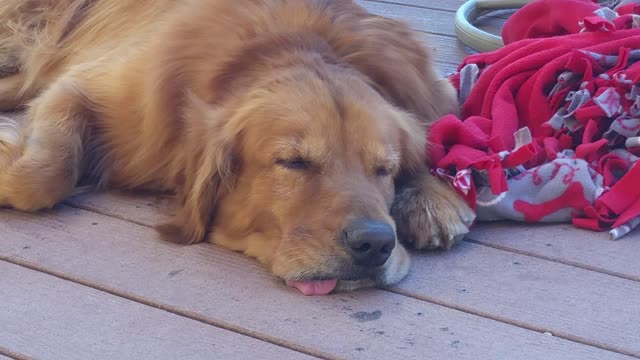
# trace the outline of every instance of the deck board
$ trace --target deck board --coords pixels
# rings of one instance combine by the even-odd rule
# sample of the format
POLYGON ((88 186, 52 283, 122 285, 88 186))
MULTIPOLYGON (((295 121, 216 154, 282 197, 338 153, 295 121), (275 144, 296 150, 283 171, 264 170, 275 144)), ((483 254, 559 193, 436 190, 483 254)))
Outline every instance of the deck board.
POLYGON ((368 290, 325 297, 307 298, 283 286, 251 260, 209 244, 178 246, 158 241, 153 229, 88 211, 63 206, 49 214, 38 216, 13 212, 0 212, 0 231, 7 239, 0 244, 0 253, 6 260, 27 262, 80 283, 100 287, 144 303, 150 303, 174 313, 196 317, 207 323, 227 328, 232 327, 234 331, 331 358, 365 359, 372 357, 406 359, 423 359, 425 351, 437 358, 475 359, 492 357, 496 352, 535 359, 562 359, 578 354, 583 359, 623 358, 616 354, 444 307, 408 297, 379 290, 368 290), (360 321, 358 314, 368 313, 372 321, 360 321))
MULTIPOLYGON (((540 225, 501 223, 476 225, 468 239, 448 253, 414 254, 414 265, 408 278, 391 289, 375 289, 310 298, 284 286, 252 260, 207 243, 182 247, 160 241, 152 226, 166 219, 173 209, 172 197, 108 193, 77 196, 53 211, 37 215, 0 210, 0 354, 19 359, 21 352, 42 359, 97 358, 106 354, 111 358, 298 358, 310 354, 327 359, 498 359, 617 359, 640 358, 640 307, 636 306, 640 283, 640 231, 614 242, 605 239, 605 234, 588 233, 566 225, 540 225), (235 349, 248 352, 240 357, 227 352, 235 349)), ((452 72, 470 50, 454 38, 453 13, 465 0, 356 0, 374 13, 407 21, 434 51, 434 61, 442 73, 452 72)), ((479 26, 497 34, 508 12, 484 18, 479 26)))
POLYGON ((417 30, 433 34, 446 35, 454 37, 455 33, 453 23, 453 13, 449 11, 403 6, 389 6, 389 4, 364 0, 359 0, 358 3, 370 12, 381 15, 405 21, 412 27, 417 30))
POLYGON ((468 53, 468 51, 462 43, 458 41, 452 42, 452 39, 448 37, 440 35, 422 33, 421 38, 422 42, 433 50, 433 56, 437 63, 445 63, 457 66, 460 62, 468 53))
POLYGON ((229 358, 292 359, 312 359, 312 357, 232 332, 220 329, 144 305, 19 266, 0 261, 0 302, 2 306, 0 313, 0 346, 29 358, 94 360, 103 359, 185 359, 209 359, 214 353, 217 358, 229 358))
MULTIPOLYGON (((455 33, 453 25, 453 13, 449 11, 437 10, 433 8, 425 7, 405 6, 401 4, 391 4, 384 2, 364 0, 356 1, 365 8, 373 13, 405 21, 413 28, 421 32, 421 39, 426 45, 434 50, 434 61, 439 69, 443 74, 448 74, 454 72, 457 66, 466 55, 474 52, 455 38, 455 33)), ((492 27, 488 30, 495 30, 492 27)), ((489 28, 482 26, 486 30, 489 28)))
MULTIPOLYGON (((597 233, 580 230, 569 224, 526 224, 506 222, 476 224, 469 235, 467 241, 498 248, 504 250, 554 261, 632 280, 640 281, 640 262, 636 261, 640 252, 640 228, 619 241, 608 241, 605 233, 597 233)), ((170 197, 112 192, 98 194, 84 195, 68 198, 67 203, 73 206, 120 218, 151 227, 167 220, 172 213, 173 203, 170 197)))
POLYGON ((640 229, 637 229, 620 240, 614 241, 609 240, 607 232, 595 233, 584 230, 579 230, 568 224, 522 224, 507 222, 482 223, 474 227, 469 237, 472 241, 506 250, 543 258, 567 264, 581 267, 640 282, 640 263, 638 259, 640 252, 640 229))
POLYGON ((432 301, 540 331, 549 332, 558 336, 640 357, 640 309, 637 298, 640 293, 640 282, 631 281, 575 267, 470 243, 464 242, 450 252, 425 254, 414 258, 414 267, 408 278, 397 286, 404 294, 432 301))
POLYGON ((386 6, 393 5, 403 5, 409 7, 414 7, 423 9, 438 10, 446 10, 452 13, 456 11, 463 4, 468 0, 448 0, 444 1, 428 0, 373 0, 370 2, 377 2, 386 6))
MULTIPOLYGON (((448 253, 435 252, 414 256, 414 266, 407 279, 396 288, 404 294, 499 319, 544 332, 549 332, 595 345, 607 345, 612 349, 640 357, 640 332, 636 331, 640 322, 640 309, 633 294, 640 294, 640 282, 631 281, 580 268, 467 242, 463 242, 448 253), (500 299, 495 299, 495 293, 501 294, 500 299), (612 309, 626 309, 623 313, 612 309), (600 308, 606 303, 606 309, 600 308)), ((70 204, 105 214, 118 214, 119 217, 149 226, 162 222, 171 209, 166 199, 158 200, 149 199, 142 201, 150 206, 145 211, 132 207, 128 199, 111 193, 98 196, 85 196, 71 199, 70 204), (155 212, 157 216, 153 219, 148 215, 155 212), (144 218, 137 215, 144 214, 144 218)), ((602 249, 611 242, 599 240, 602 249)), ((638 244, 632 254, 640 254, 638 244)), ((596 234, 590 233, 592 239, 599 238, 596 234)), ((574 237, 574 244, 581 240, 574 237)))

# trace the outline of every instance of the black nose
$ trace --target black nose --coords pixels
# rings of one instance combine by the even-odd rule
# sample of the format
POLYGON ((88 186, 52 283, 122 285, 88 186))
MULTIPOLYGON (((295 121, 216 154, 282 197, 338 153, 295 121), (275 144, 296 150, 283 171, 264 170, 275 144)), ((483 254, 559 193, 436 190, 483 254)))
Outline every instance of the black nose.
POLYGON ((384 264, 389 257, 395 245, 396 239, 395 233, 392 227, 387 223, 376 221, 363 219, 355 221, 348 226, 344 233, 344 238, 346 246, 355 264, 368 267, 375 267, 384 264))

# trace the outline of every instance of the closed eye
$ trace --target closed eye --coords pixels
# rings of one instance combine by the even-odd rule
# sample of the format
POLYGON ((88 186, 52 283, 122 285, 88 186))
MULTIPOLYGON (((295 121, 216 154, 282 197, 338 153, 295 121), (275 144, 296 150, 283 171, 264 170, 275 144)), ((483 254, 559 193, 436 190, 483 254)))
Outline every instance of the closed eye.
POLYGON ((381 167, 377 167, 375 172, 377 177, 384 177, 389 176, 391 175, 391 171, 386 167, 380 166, 381 167))
POLYGON ((295 157, 297 158, 287 159, 280 159, 276 160, 276 164, 285 168, 293 170, 307 170, 311 165, 310 161, 304 159, 299 157, 295 157))

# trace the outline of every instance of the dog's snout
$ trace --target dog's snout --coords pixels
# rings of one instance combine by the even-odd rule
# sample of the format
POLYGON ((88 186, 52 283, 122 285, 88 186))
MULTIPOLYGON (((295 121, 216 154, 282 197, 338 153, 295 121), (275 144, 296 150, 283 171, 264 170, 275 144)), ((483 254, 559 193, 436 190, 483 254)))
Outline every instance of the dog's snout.
POLYGON ((350 224, 344 232, 344 240, 347 248, 355 264, 362 266, 371 267, 380 266, 386 262, 395 246, 396 238, 394 230, 390 225, 384 222, 363 219, 357 220, 350 224))

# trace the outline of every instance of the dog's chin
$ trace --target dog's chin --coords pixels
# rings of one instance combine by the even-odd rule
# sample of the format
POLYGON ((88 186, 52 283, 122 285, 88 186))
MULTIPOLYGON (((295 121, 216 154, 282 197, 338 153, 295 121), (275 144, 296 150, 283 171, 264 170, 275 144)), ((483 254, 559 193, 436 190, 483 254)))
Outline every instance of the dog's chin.
POLYGON ((410 257, 405 248, 398 244, 385 264, 378 269, 366 271, 358 270, 352 270, 347 272, 339 271, 340 275, 326 274, 318 275, 286 280, 287 285, 291 287, 298 288, 304 295, 326 295, 330 293, 347 292, 363 288, 380 287, 385 287, 393 285, 399 282, 408 274, 410 267, 410 257))
POLYGON ((356 280, 339 280, 335 289, 334 292, 346 292, 364 288, 377 287, 386 287, 396 284, 406 277, 410 269, 411 262, 409 254, 405 248, 401 245, 397 244, 390 258, 384 265, 381 270, 377 272, 374 277, 356 280))

